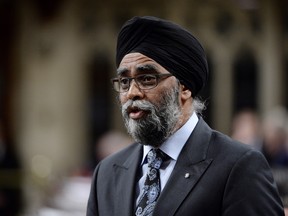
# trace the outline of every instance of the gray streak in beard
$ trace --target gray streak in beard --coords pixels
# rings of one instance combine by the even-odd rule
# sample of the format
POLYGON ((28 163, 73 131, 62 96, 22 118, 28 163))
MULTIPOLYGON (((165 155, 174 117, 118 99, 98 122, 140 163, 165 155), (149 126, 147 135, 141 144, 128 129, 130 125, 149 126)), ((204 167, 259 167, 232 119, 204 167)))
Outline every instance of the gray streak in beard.
POLYGON ((147 101, 143 100, 130 100, 125 103, 122 107, 122 113, 125 125, 127 129, 129 134, 135 139, 135 141, 145 145, 150 145, 155 147, 159 147, 169 136, 174 133, 175 127, 178 122, 181 111, 178 99, 179 94, 178 87, 174 87, 173 89, 166 91, 157 104, 153 104, 147 101), (129 114, 127 112, 127 108, 132 106, 142 110, 150 112, 143 119, 135 120, 129 118, 129 114))
MULTIPOLYGON (((158 108, 154 105, 148 101, 140 100, 132 101, 134 100, 129 100, 123 105, 122 110, 122 114, 124 118, 126 128, 128 129, 128 132, 136 141, 141 142, 132 134, 136 133, 131 131, 132 127, 134 128, 138 126, 136 125, 139 124, 138 128, 139 127, 143 129, 145 129, 144 128, 148 122, 145 125, 145 121, 147 120, 134 120, 129 118, 129 115, 127 111, 128 107, 136 107, 141 110, 148 111, 149 113, 148 115, 150 116, 148 121, 149 121, 149 124, 152 118, 155 121, 154 124, 153 123, 155 129, 158 131, 162 130, 162 127, 161 122, 159 118, 156 113, 158 108)), ((151 127, 153 125, 148 125, 151 127)))

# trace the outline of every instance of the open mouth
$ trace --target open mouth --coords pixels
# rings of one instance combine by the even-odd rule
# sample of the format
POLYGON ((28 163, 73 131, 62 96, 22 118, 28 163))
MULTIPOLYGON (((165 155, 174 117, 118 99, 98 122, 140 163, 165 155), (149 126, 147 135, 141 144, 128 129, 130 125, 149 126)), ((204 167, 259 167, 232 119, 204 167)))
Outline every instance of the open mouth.
POLYGON ((138 119, 139 119, 148 114, 148 111, 147 110, 143 110, 137 107, 128 107, 127 112, 130 118, 135 120, 138 119))

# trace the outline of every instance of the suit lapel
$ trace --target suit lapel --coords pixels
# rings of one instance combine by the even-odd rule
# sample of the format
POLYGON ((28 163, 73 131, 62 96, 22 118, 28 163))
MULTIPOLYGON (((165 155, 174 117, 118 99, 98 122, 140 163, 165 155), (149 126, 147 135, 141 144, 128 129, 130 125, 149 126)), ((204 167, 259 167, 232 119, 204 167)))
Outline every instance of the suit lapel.
POLYGON ((134 209, 134 202, 135 198, 134 197, 136 177, 137 177, 137 172, 139 168, 140 160, 142 157, 142 149, 141 145, 138 145, 131 153, 129 157, 127 158, 123 164, 114 164, 115 180, 116 189, 115 196, 117 196, 115 205, 116 207, 115 213, 117 213, 117 215, 127 215, 127 216, 132 214, 134 209))
POLYGON ((188 194, 189 194, 201 177, 205 172, 213 160, 212 158, 207 158, 207 154, 209 143, 211 136, 211 130, 205 122, 201 119, 200 119, 192 134, 185 145, 180 154, 178 158, 177 162, 169 180, 166 185, 160 196, 154 211, 154 215, 174 215, 177 210, 188 194))

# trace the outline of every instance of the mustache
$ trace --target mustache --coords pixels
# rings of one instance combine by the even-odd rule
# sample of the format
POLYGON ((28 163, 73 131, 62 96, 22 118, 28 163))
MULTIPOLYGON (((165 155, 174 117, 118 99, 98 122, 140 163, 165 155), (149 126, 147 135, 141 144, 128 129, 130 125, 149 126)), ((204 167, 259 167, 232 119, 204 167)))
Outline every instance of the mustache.
POLYGON ((150 111, 154 109, 155 109, 155 105, 150 102, 141 100, 129 100, 124 104, 122 106, 122 114, 124 115, 128 115, 129 111, 137 109, 140 110, 146 111, 150 111))

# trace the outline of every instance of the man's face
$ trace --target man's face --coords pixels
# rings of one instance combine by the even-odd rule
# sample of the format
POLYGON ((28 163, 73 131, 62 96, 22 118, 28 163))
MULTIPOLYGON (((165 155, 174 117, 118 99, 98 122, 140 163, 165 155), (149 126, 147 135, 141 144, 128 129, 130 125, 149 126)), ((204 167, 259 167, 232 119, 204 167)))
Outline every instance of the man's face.
MULTIPOLYGON (((175 130, 180 121, 181 111, 179 94, 180 84, 174 76, 170 76, 165 78, 160 79, 156 87, 148 90, 144 90, 139 87, 134 80, 131 81, 130 86, 127 92, 120 93, 119 98, 122 110, 123 118, 128 131, 137 142, 146 145, 150 145, 158 148, 175 130)), ((156 62, 146 56, 139 53, 130 53, 123 57, 118 69, 118 77, 125 77, 132 78, 138 75, 149 74, 167 74, 169 72, 156 62)))

